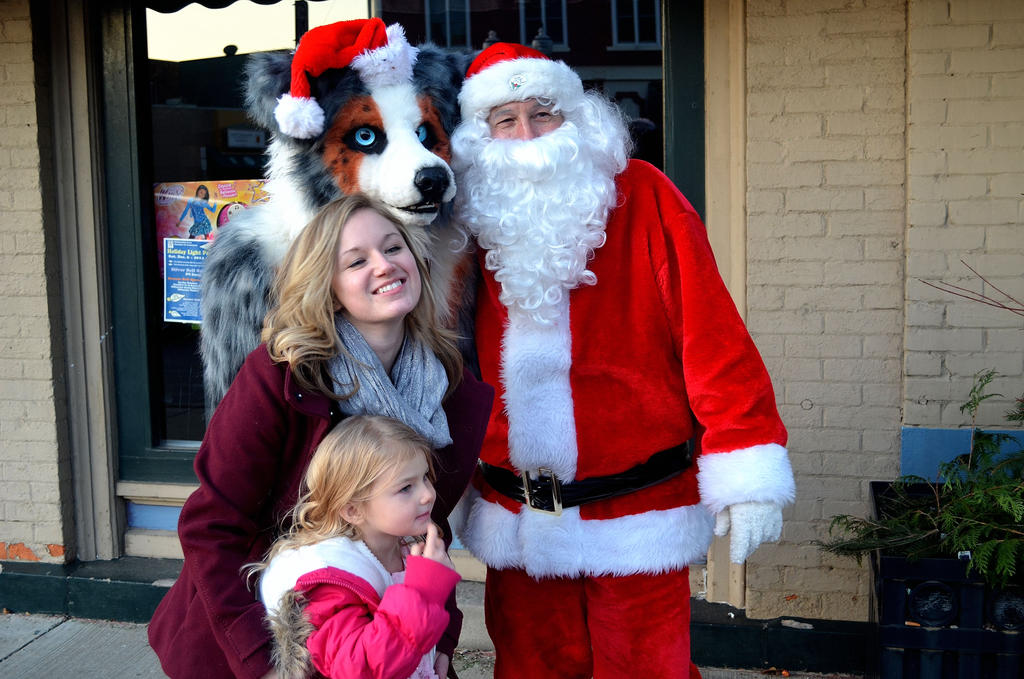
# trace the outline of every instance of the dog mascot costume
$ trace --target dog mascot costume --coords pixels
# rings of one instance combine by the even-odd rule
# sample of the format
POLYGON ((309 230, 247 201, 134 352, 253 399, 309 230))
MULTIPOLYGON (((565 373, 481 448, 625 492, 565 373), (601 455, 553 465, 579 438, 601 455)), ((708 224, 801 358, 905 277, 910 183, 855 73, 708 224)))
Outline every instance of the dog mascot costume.
POLYGON ((794 483, 770 379, 719 275, 702 222, 688 202, 663 174, 645 162, 627 159, 628 136, 619 113, 600 95, 584 92, 580 78, 567 66, 524 46, 498 43, 483 51, 472 64, 460 94, 462 121, 452 137, 453 163, 460 186, 456 212, 477 239, 484 271, 476 302, 476 338, 482 375, 502 401, 493 409, 474 482, 460 506, 467 516, 459 532, 464 544, 487 565, 486 619, 497 652, 495 679, 606 679, 628 676, 670 678, 700 677, 690 662, 688 564, 703 557, 713 534, 731 531, 730 559, 740 564, 761 541, 779 538, 783 505, 793 501, 794 483), (539 136, 523 121, 547 121, 539 136))
POLYGON ((470 307, 459 300, 470 267, 452 244, 456 234, 447 218, 448 205, 455 195, 454 177, 449 165, 449 135, 458 121, 457 94, 468 59, 430 46, 412 47, 398 23, 388 27, 378 18, 335 23, 310 30, 302 38, 293 56, 283 52, 255 54, 247 64, 247 112, 256 122, 272 132, 268 173, 269 201, 239 214, 211 246, 202 281, 202 327, 201 344, 208 417, 225 393, 246 356, 257 347, 274 272, 292 241, 324 204, 359 190, 383 202, 415 234, 423 235, 436 293, 445 298, 434 301, 441 312, 470 307))

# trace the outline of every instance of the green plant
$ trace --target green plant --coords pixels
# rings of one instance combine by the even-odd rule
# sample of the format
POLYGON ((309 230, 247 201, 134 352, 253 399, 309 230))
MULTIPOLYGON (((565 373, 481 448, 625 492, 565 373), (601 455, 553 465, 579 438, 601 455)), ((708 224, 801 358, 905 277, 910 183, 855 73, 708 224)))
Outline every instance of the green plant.
MULTIPOLYGON (((815 543, 828 552, 861 559, 876 550, 914 560, 927 557, 957 557, 969 559, 968 572, 975 571, 990 585, 999 587, 1024 580, 1024 572, 1018 572, 1018 563, 1024 559, 1024 447, 1008 455, 1000 455, 1001 447, 1014 438, 1006 434, 982 431, 975 426, 978 409, 983 401, 998 395, 986 393, 997 374, 992 370, 978 373, 967 401, 960 409, 971 417, 971 442, 967 452, 940 466, 937 483, 912 475, 900 476, 878 499, 875 519, 841 514, 833 518, 829 530, 829 539, 815 543)), ((1024 400, 1023 396, 1006 416, 1015 422, 1024 419, 1024 400)))

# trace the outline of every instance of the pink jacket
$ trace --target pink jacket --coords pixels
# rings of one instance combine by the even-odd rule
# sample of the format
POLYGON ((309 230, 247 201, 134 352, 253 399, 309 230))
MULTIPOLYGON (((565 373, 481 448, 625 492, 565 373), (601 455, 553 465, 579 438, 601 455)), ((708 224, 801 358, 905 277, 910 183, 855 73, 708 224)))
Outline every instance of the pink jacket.
POLYGON ((380 564, 361 541, 340 537, 282 553, 272 561, 260 582, 261 597, 267 606, 275 640, 279 672, 287 675, 296 654, 292 645, 304 643, 312 666, 328 679, 405 679, 411 676, 423 657, 431 653, 448 625, 449 617, 445 604, 460 578, 455 571, 424 557, 407 556, 404 580, 397 582, 380 564), (292 592, 301 592, 305 603, 300 617, 289 612, 292 592), (312 630, 294 629, 296 616, 312 625, 312 630))

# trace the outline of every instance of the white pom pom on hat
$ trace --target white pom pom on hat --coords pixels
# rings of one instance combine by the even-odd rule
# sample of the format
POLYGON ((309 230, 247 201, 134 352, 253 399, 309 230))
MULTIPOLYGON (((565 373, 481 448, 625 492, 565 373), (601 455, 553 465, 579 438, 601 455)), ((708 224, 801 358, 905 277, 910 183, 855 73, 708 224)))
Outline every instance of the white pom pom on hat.
POLYGON ((573 109, 583 97, 582 81, 576 73, 563 62, 552 60, 536 49, 513 43, 495 43, 480 53, 468 68, 459 99, 463 118, 486 117, 493 107, 507 102, 543 98, 555 102, 563 109, 573 109))
POLYGON ((398 23, 386 28, 381 18, 346 21, 313 28, 303 35, 292 59, 290 90, 279 98, 273 114, 283 134, 302 139, 314 138, 324 131, 325 113, 310 92, 309 77, 317 77, 329 69, 355 68, 370 88, 410 81, 419 49, 410 46, 405 37, 404 31, 398 23))

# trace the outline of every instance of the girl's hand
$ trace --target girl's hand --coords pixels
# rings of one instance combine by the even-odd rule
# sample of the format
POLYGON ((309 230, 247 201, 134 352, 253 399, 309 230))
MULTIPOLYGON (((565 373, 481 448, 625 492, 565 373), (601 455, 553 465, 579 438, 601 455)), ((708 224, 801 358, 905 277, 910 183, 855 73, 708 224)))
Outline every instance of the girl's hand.
POLYGON ((440 653, 438 653, 435 659, 434 667, 434 671, 438 678, 439 679, 446 679, 450 662, 448 655, 440 653))
POLYGON ((440 532, 438 528, 435 524, 431 523, 427 531, 425 543, 417 543, 411 546, 410 553, 416 556, 421 556, 439 563, 453 570, 456 570, 445 549, 444 543, 440 536, 440 532))

